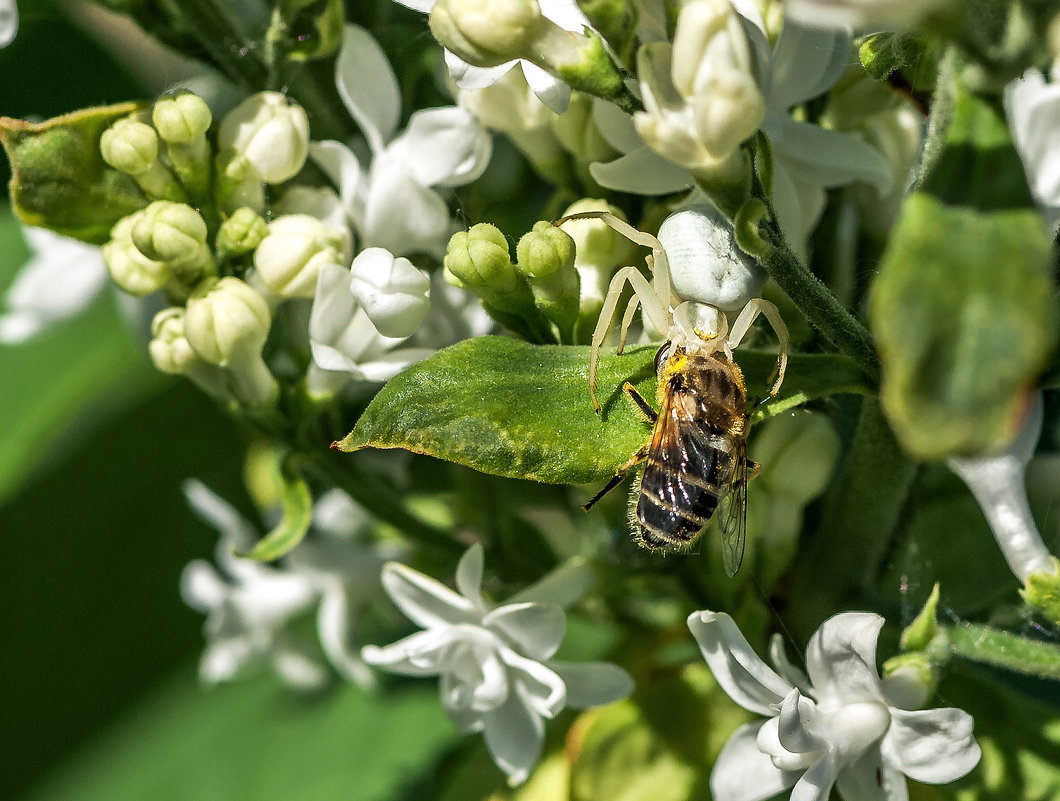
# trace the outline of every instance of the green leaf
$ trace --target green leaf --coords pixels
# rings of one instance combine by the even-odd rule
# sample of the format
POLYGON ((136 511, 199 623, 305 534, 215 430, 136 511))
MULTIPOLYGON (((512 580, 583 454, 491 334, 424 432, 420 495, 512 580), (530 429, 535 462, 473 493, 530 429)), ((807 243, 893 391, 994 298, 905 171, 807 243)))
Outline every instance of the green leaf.
POLYGON ((30 123, 5 117, 0 119, 0 138, 12 166, 11 196, 17 214, 27 224, 44 227, 93 244, 105 243, 113 226, 119 219, 144 207, 149 202, 132 178, 110 167, 103 161, 99 148, 99 139, 104 130, 117 120, 137 111, 142 107, 134 102, 84 110, 54 118, 42 123, 30 123))
POLYGON ((354 687, 344 687, 322 697, 300 698, 268 678, 207 689, 194 685, 194 668, 187 666, 179 678, 168 683, 85 750, 25 800, 61 799, 121 801, 167 800, 227 801, 231 799, 325 801, 382 801, 395 798, 409 779, 440 755, 441 750, 457 736, 443 712, 433 682, 374 697, 354 687))
POLYGON ((1032 204, 1020 164, 998 107, 966 93, 958 101, 954 121, 939 159, 924 188, 907 198, 874 286, 871 318, 884 368, 880 399, 903 447, 921 459, 938 459, 954 453, 979 453, 1011 437, 1021 419, 1027 394, 1044 367, 1056 339, 1056 313, 1052 293, 1050 240, 1041 217, 1032 204))
MULTIPOLYGON (((658 392, 653 365, 657 345, 632 347, 623 354, 601 353, 597 389, 603 413, 594 413, 588 390, 589 347, 537 346, 510 338, 486 337, 461 342, 400 373, 378 393, 351 433, 334 447, 348 452, 367 447, 401 448, 469 466, 486 473, 551 483, 586 483, 610 477, 646 442, 651 428, 622 391, 627 380, 645 397, 653 400, 658 392)), ((777 414, 814 398, 836 392, 867 391, 852 361, 837 355, 796 355, 789 361, 788 376, 780 397, 758 408, 757 417, 777 414)), ((777 356, 766 352, 740 351, 736 354, 753 397, 756 387, 764 394, 777 356)))
POLYGON ((295 470, 288 458, 281 468, 282 495, 280 501, 282 509, 282 516, 280 522, 248 551, 240 556, 266 562, 275 560, 290 552, 303 540, 311 525, 313 509, 313 499, 307 484, 295 470))

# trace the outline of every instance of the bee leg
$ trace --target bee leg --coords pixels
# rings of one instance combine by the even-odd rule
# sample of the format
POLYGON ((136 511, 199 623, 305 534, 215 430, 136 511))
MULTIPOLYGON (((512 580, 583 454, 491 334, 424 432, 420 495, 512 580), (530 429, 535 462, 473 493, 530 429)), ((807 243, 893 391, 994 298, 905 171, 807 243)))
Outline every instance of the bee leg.
POLYGON ((628 462, 621 466, 616 473, 600 491, 591 499, 580 507, 587 512, 608 493, 619 485, 625 477, 629 470, 640 462, 647 456, 648 446, 646 445, 639 449, 631 458, 628 462))
POLYGON ((655 410, 633 386, 629 382, 625 382, 623 388, 642 412, 643 412, 650 422, 654 424, 658 418, 658 414, 655 410))

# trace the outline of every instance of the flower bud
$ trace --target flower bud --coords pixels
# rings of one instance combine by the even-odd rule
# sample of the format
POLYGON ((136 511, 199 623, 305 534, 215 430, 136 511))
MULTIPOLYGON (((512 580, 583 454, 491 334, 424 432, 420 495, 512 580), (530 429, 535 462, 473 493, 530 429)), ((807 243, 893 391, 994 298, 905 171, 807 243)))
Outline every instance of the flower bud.
POLYGON ((348 232, 326 225, 315 217, 305 214, 292 214, 279 217, 269 224, 267 233, 254 253, 254 264, 260 278, 271 291, 286 297, 313 298, 321 265, 326 264, 346 265, 349 261, 350 238, 348 232))
POLYGON ((132 238, 132 230, 139 218, 144 214, 140 211, 122 218, 111 231, 111 238, 101 249, 103 260, 112 279, 122 290, 138 297, 143 297, 164 287, 174 276, 166 263, 147 258, 134 244, 132 238))
POLYGON ((222 399, 229 399, 224 371, 220 367, 206 363, 192 348, 185 335, 185 308, 171 307, 157 313, 152 322, 151 332, 153 337, 148 346, 149 353, 154 364, 163 373, 186 376, 211 396, 222 399))
POLYGON ((542 220, 535 224, 532 230, 522 237, 517 246, 518 268, 529 277, 529 284, 537 306, 545 317, 556 325, 566 342, 570 340, 579 310, 579 275, 574 266, 575 258, 575 244, 573 239, 560 228, 542 220))
POLYGON ((250 207, 242 207, 238 209, 221 224, 217 237, 217 248, 219 256, 223 259, 252 252, 258 247, 267 234, 269 224, 250 207))
POLYGON ((712 305, 727 311, 739 311, 751 299, 759 295, 767 277, 765 271, 753 258, 742 251, 736 243, 731 224, 712 206, 704 204, 679 211, 666 218, 660 227, 658 237, 666 253, 674 293, 684 299, 712 305))
POLYGON ((206 223, 196 210, 186 204, 166 201, 157 201, 151 204, 138 215, 131 232, 133 244, 148 258, 166 263, 181 280, 190 283, 202 273, 203 268, 212 262, 212 253, 206 242, 208 232, 206 223))
POLYGON ((934 692, 937 682, 933 665, 929 657, 921 652, 899 654, 891 658, 883 666, 881 688, 888 703, 900 709, 911 710, 922 709, 934 692))
POLYGON ((395 256, 385 249, 375 247, 365 249, 352 261, 350 291, 365 311, 375 327, 384 336, 398 338, 409 336, 415 331, 429 310, 430 279, 427 273, 417 268, 407 258, 395 256))
POLYGON ((1060 560, 1050 554, 1046 559, 1047 567, 1031 571, 1026 579, 1025 587, 1019 593, 1026 603, 1042 613, 1055 624, 1060 625, 1060 560))
POLYGON ((102 133, 99 144, 101 156, 111 167, 133 177, 137 183, 150 197, 178 201, 184 199, 184 191, 174 177, 159 159, 158 136, 154 128, 133 118, 126 118, 116 122, 102 133))
MULTIPOLYGON (((576 246, 575 263, 580 272, 583 267, 593 267, 606 274, 605 284, 615 270, 631 260, 634 247, 630 240, 599 219, 588 218, 569 220, 562 223, 561 229, 571 236, 576 246)), ((584 198, 570 205, 563 213, 563 217, 589 211, 607 211, 626 222, 625 213, 601 199, 584 198)))
POLYGON ((446 281, 455 286, 477 289, 488 287, 492 292, 503 294, 516 290, 520 283, 519 275, 511 260, 507 239, 499 229, 489 223, 479 223, 466 232, 458 232, 450 238, 444 263, 446 281))
POLYGON ((823 492, 830 479, 839 455, 840 444, 838 436, 825 415, 804 412, 770 418, 757 431, 754 441, 754 458, 762 464, 762 470, 756 481, 771 493, 791 500, 803 507, 823 492))
POLYGON ((231 149, 244 158, 263 182, 273 184, 288 180, 300 171, 307 157, 309 136, 308 121, 305 111, 298 105, 289 101, 282 93, 269 91, 255 94, 233 109, 222 121, 219 133, 219 144, 222 149, 231 149))
POLYGON ((186 337, 191 346, 204 361, 227 369, 232 393, 240 403, 251 407, 274 405, 278 394, 278 385, 262 359, 261 352, 269 332, 271 317, 268 305, 264 298, 239 279, 227 277, 219 279, 206 279, 188 300, 184 320, 186 337))
POLYGON ((212 115, 208 106, 202 98, 190 92, 184 92, 177 95, 162 98, 155 102, 152 111, 152 121, 160 137, 167 142, 185 144, 204 136, 212 122, 212 115))
POLYGON ((432 34, 443 46, 467 62, 480 67, 495 66, 527 53, 544 19, 536 0, 438 0, 431 10, 429 23, 432 34))

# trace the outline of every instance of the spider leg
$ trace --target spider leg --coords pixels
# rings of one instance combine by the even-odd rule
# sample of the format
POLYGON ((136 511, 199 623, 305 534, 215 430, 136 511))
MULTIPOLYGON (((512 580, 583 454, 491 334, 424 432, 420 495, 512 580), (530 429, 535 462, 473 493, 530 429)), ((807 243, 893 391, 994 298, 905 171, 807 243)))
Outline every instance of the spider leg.
POLYGON ((731 328, 727 343, 728 348, 736 348, 746 335, 758 314, 764 315, 776 333, 778 340, 778 360, 770 379, 774 383, 770 390, 770 395, 775 397, 783 381, 786 371, 790 338, 788 330, 775 304, 761 298, 754 298, 747 303, 731 328))

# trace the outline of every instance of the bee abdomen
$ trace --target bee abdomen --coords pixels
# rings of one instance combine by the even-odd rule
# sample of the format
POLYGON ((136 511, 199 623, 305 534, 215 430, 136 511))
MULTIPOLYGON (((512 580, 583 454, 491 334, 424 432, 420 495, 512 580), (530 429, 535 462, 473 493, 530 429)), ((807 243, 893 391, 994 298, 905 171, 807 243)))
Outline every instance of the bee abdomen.
POLYGON ((686 472, 656 468, 649 464, 642 479, 636 510, 636 515, 640 530, 641 543, 648 548, 681 548, 690 545, 713 515, 719 503, 720 491, 703 478, 686 472))

